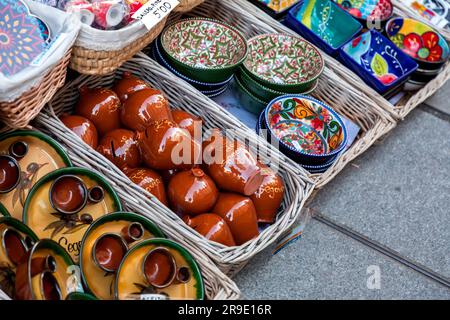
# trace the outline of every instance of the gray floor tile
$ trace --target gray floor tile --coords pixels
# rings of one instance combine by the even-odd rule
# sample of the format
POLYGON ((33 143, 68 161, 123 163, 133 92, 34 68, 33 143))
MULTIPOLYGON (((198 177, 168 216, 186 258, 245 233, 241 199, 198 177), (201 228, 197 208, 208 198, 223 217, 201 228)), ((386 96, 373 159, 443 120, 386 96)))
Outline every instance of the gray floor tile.
POLYGON ((450 115, 450 81, 447 81, 445 85, 436 92, 435 94, 425 101, 425 103, 441 111, 450 115))
POLYGON ((355 230, 448 277, 450 275, 450 124, 416 108, 381 144, 371 148, 354 162, 359 168, 350 165, 318 194, 311 205, 339 223, 349 226, 355 230))
POLYGON ((325 225, 313 220, 307 227, 302 238, 287 247, 274 256, 270 247, 249 263, 235 278, 245 297, 251 299, 402 299, 450 299, 450 290, 407 268, 325 225), (366 269, 370 266, 378 266, 380 270, 380 289, 368 289, 367 284, 368 277, 366 269))

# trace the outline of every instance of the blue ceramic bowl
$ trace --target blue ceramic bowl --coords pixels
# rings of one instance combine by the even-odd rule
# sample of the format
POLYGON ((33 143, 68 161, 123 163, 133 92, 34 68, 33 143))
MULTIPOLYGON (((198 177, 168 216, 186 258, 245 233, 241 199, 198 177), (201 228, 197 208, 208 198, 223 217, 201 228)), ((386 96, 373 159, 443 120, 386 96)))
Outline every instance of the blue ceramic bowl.
POLYGON ((314 166, 326 165, 340 153, 346 146, 348 137, 346 128, 344 123, 337 113, 324 103, 309 96, 301 95, 285 95, 271 101, 266 108, 264 112, 264 127, 268 129, 271 140, 274 139, 278 141, 280 151, 285 154, 298 163, 303 165, 314 166))
POLYGON ((329 0, 304 0, 289 11, 284 23, 289 27, 317 46, 331 56, 337 56, 339 48, 350 40, 362 29, 362 25, 348 13, 342 9, 335 3, 329 0), (326 11, 330 14, 325 14, 326 11))
POLYGON ((380 94, 384 94, 405 83, 413 72, 417 69, 418 65, 416 62, 380 33, 374 30, 370 30, 355 38, 343 46, 339 51, 339 57, 345 65, 360 76, 363 80, 380 94))

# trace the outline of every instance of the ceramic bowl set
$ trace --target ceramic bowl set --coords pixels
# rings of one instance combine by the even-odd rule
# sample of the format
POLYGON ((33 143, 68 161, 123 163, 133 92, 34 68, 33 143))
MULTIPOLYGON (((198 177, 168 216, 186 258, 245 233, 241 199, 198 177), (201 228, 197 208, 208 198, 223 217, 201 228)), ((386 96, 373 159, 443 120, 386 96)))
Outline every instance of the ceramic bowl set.
POLYGON ((308 42, 300 38, 289 35, 275 34, 264 34, 253 37, 248 42, 248 54, 235 77, 235 81, 242 106, 254 114, 259 114, 266 107, 269 102, 275 98, 283 95, 292 93, 301 94, 309 94, 316 88, 318 79, 324 68, 324 61, 319 51, 312 45, 308 42))
POLYGON ((321 173, 329 169, 346 147, 348 138, 346 128, 344 123, 338 114, 328 106, 312 97, 294 94, 284 96, 274 99, 260 115, 256 130, 259 134, 264 129, 267 140, 273 144, 278 144, 279 149, 293 160, 300 164, 311 173, 321 173))
POLYGON ((168 26, 154 43, 152 47, 152 54, 154 59, 173 73, 195 87, 209 98, 219 95, 225 91, 235 72, 247 55, 247 41, 239 31, 223 22, 205 18, 192 18, 178 21, 168 26))

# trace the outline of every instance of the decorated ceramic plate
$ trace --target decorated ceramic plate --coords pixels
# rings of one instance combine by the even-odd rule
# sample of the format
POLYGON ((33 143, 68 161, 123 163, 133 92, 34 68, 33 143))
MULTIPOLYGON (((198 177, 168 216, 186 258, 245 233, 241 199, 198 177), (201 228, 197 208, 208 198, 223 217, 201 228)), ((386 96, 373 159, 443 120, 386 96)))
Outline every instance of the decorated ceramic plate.
POLYGON ((324 66, 324 62, 322 56, 316 48, 308 42, 298 37, 288 35, 274 34, 264 34, 251 38, 248 42, 249 52, 243 64, 246 70, 256 79, 267 84, 276 90, 273 85, 277 85, 278 89, 286 89, 290 87, 298 88, 309 84, 319 77, 323 70, 324 66))
POLYGON ((393 6, 390 0, 334 0, 338 5, 349 13, 356 18, 364 20, 385 20, 391 17, 393 12, 393 6))
POLYGON ((58 143, 49 137, 37 131, 15 131, 0 136, 0 154, 1 162, 8 163, 18 170, 10 170, 7 178, 11 181, 12 188, 5 187, 4 190, 0 185, 0 202, 11 215, 18 220, 22 220, 23 205, 30 190, 39 179, 50 172, 63 167, 70 167, 72 164, 66 153, 58 143))
POLYGON ((31 190, 24 205, 23 220, 39 237, 53 239, 68 251, 74 261, 78 263, 82 237, 88 228, 94 221, 108 213, 120 211, 122 207, 117 194, 103 178, 94 172, 83 168, 74 168, 59 169, 48 174, 38 181, 31 190))
POLYGON ((134 213, 122 212, 118 212, 104 216, 91 225, 83 237, 80 258, 81 271, 83 275, 84 282, 89 291, 99 299, 106 300, 114 299, 114 292, 115 268, 105 267, 97 257, 102 254, 103 250, 107 250, 117 255, 111 255, 112 258, 117 257, 117 267, 127 250, 147 239, 158 237, 158 238, 165 237, 159 228, 154 225, 151 221, 144 217, 134 213), (114 237, 110 238, 101 236, 113 234, 124 238, 126 250, 122 251, 120 246, 117 247, 119 251, 114 250, 114 240, 120 238, 114 237), (130 237, 126 235, 130 232, 135 232, 136 237, 130 237))
POLYGON ((138 299, 176 299, 180 300, 187 299, 204 299, 204 289, 202 276, 197 264, 189 252, 177 243, 167 239, 151 239, 142 242, 135 246, 128 252, 121 263, 116 276, 115 287, 116 298, 121 300, 138 299))

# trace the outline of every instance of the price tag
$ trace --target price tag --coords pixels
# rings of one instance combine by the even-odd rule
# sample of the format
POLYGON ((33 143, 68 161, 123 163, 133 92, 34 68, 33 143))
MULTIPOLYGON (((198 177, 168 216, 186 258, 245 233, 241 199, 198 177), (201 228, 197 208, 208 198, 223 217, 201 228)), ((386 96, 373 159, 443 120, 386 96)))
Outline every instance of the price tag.
POLYGON ((137 11, 133 14, 132 18, 137 20, 141 20, 144 24, 149 30, 162 20, 179 4, 179 0, 150 0, 145 4, 137 11))

